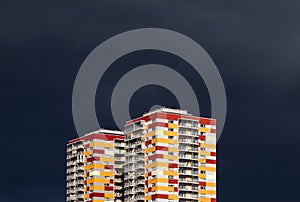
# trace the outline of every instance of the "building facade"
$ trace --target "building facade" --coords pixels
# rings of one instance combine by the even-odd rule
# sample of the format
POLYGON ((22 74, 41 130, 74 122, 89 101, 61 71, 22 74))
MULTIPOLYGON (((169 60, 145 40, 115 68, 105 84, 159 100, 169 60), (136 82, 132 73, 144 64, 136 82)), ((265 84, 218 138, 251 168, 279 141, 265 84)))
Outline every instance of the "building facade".
POLYGON ((196 117, 186 112, 188 111, 162 108, 145 114, 141 117, 126 122, 124 132, 105 130, 99 130, 68 142, 67 147, 67 201, 73 202, 81 201, 102 202, 106 201, 129 202, 199 202, 216 202, 216 119, 196 117))
POLYGON ((97 131, 87 134, 85 136, 69 141, 67 145, 67 195, 66 197, 68 202, 78 202, 82 201, 87 202, 112 202, 114 201, 119 202, 123 201, 123 182, 124 174, 123 167, 125 159, 125 151, 124 136, 122 132, 101 129, 97 131))
POLYGON ((137 201, 184 202, 216 202, 216 120, 212 119, 197 117, 189 114, 184 110, 178 110, 162 108, 145 114, 141 117, 127 122, 125 126, 125 132, 126 156, 124 188, 125 190, 125 202, 137 201))

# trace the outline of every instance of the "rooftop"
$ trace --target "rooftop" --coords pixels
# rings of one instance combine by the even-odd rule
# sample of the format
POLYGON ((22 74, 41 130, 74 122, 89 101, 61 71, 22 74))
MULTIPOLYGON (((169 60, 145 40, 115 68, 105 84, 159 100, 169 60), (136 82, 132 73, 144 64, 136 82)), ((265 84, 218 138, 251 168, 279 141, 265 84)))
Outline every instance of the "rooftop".
POLYGON ((164 107, 161 107, 161 108, 150 111, 144 114, 144 116, 146 116, 154 113, 161 112, 169 113, 178 114, 187 115, 191 115, 189 114, 188 114, 187 110, 177 109, 168 108, 164 107))

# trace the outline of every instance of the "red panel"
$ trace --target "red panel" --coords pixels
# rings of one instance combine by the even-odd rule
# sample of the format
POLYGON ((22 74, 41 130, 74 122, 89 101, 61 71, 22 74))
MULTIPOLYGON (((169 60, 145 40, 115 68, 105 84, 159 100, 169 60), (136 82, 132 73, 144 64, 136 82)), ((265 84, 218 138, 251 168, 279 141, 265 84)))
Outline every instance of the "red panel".
POLYGON ((211 164, 216 164, 216 160, 206 159, 206 163, 211 164))
POLYGON ((147 122, 151 119, 150 118, 149 116, 143 116, 145 117, 141 117, 131 120, 132 121, 128 121, 127 120, 126 125, 130 125, 129 124, 143 120, 147 122))
POLYGON ((210 125, 216 125, 216 120, 212 119, 211 118, 210 125))
POLYGON ((214 197, 213 199, 212 197, 211 202, 216 202, 217 201, 214 197))
POLYGON ((211 152, 211 156, 216 156, 216 152, 211 152))
POLYGON ((89 157, 91 158, 87 158, 87 162, 100 161, 100 157, 89 157))
POLYGON ((155 112, 156 116, 154 117, 152 118, 155 118, 167 119, 167 114, 163 113, 161 113, 157 112, 156 114, 155 112))
POLYGON ((173 163, 169 163, 168 167, 171 168, 178 168, 178 164, 173 164, 175 163, 171 164, 173 163))
POLYGON ((216 121, 212 119, 204 118, 199 118, 199 123, 201 124, 212 125, 216 125, 216 121))
POLYGON ((178 179, 168 179, 168 183, 171 184, 178 184, 178 179))
POLYGON ((168 199, 168 196, 170 195, 164 194, 154 194, 153 196, 152 194, 152 198, 151 196, 152 200, 159 199, 168 199))
POLYGON ((82 139, 80 138, 75 138, 77 139, 69 140, 67 144, 78 142, 78 141, 82 139))
POLYGON ((95 197, 104 197, 104 193, 94 193, 96 192, 90 194, 90 198, 95 197))
POLYGON ((199 186, 206 186, 206 182, 199 182, 199 186))
POLYGON ((162 146, 156 146, 156 150, 167 151, 168 151, 168 147, 162 146))
POLYGON ((147 146, 152 143, 150 142, 153 140, 149 140, 145 141, 145 146, 147 146))
POLYGON ((93 149, 93 153, 100 154, 104 154, 105 152, 105 150, 95 149, 93 149))
POLYGON ((105 186, 104 189, 106 191, 113 191, 115 189, 111 186, 105 186))
POLYGON ((185 116, 183 115, 180 117, 185 119, 198 121, 200 119, 198 117, 190 116, 185 116))
POLYGON ((216 133, 216 129, 211 129, 211 133, 216 133))
POLYGON ((155 123, 149 124, 148 129, 154 128, 155 127, 168 127, 168 123, 156 122, 155 123))
POLYGON ((81 138, 86 141, 91 140, 97 139, 101 140, 105 140, 112 141, 115 139, 119 139, 124 140, 124 136, 109 134, 92 134, 88 135, 81 138))
POLYGON ((105 169, 114 169, 114 165, 105 165, 105 167, 104 165, 105 169))
POLYGON ((205 140, 206 138, 207 137, 203 135, 199 135, 199 139, 201 140, 205 140))
POLYGON ((153 155, 148 157, 149 160, 153 160, 158 158, 162 159, 163 158, 163 154, 155 154, 153 155))
POLYGON ((110 184, 113 184, 114 182, 114 180, 112 179, 110 179, 110 184))
POLYGON ((174 192, 178 192, 178 187, 174 187, 174 192))
POLYGON ((170 120, 177 120, 182 116, 175 114, 167 114, 167 119, 170 120))

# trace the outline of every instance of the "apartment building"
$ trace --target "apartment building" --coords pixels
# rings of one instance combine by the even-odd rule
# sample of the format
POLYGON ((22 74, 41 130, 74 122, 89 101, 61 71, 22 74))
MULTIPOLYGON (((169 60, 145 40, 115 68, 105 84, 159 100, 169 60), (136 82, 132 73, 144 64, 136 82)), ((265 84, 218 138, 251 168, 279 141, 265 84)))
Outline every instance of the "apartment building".
POLYGON ((84 190, 85 186, 84 179, 85 179, 84 172, 84 143, 82 140, 78 139, 79 140, 73 141, 72 140, 68 142, 67 147, 67 171, 66 169, 67 174, 66 178, 67 182, 66 199, 66 201, 71 202, 79 202, 84 201, 84 190))
POLYGON ((67 143, 67 189, 66 198, 68 202, 78 202, 82 201, 87 202, 123 202, 123 186, 124 174, 123 167, 125 160, 125 151, 124 136, 122 132, 102 129, 100 130, 87 134, 82 137, 71 140, 67 143))
POLYGON ((152 202, 156 201, 165 202, 175 201, 184 202, 216 202, 216 120, 214 119, 197 117, 187 113, 185 110, 178 110, 166 108, 162 108, 145 114, 143 116, 127 122, 125 126, 126 162, 124 167, 125 171, 124 187, 125 191, 124 202, 141 201, 147 201, 152 202))

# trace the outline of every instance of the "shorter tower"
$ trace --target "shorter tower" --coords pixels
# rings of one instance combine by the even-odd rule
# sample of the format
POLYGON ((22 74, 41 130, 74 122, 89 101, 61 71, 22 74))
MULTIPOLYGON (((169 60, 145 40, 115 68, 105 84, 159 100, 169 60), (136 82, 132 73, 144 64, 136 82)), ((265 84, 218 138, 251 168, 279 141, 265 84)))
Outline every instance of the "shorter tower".
POLYGON ((102 129, 93 132, 76 139, 70 140, 67 144, 67 201, 73 202, 88 201, 101 201, 112 202, 114 201, 119 202, 123 201, 123 166, 125 159, 124 137, 122 132, 102 129))
POLYGON ((79 202, 84 201, 84 190, 85 186, 84 181, 84 141, 79 139, 73 139, 75 140, 70 140, 67 145, 67 171, 66 169, 67 174, 66 181, 67 179, 66 201, 71 202, 79 202))

